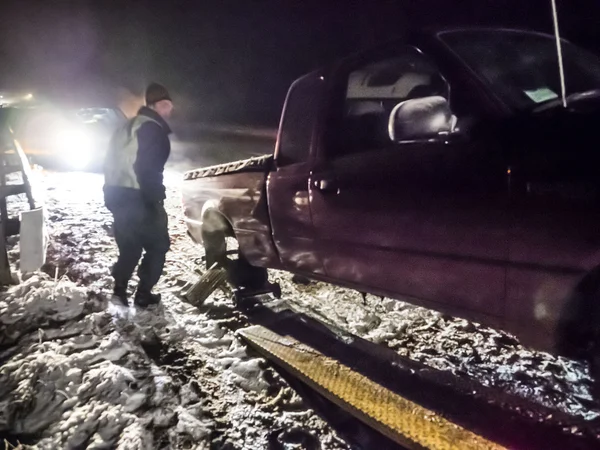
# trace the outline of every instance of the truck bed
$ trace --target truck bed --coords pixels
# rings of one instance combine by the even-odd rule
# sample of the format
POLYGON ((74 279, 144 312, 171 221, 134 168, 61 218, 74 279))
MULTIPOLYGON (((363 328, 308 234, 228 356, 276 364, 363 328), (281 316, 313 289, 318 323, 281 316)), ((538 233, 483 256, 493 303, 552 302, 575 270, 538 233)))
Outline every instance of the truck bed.
POLYGON ((249 262, 257 266, 266 267, 278 267, 279 260, 273 244, 269 214, 267 204, 266 181, 273 159, 273 155, 264 155, 243 160, 196 169, 185 173, 182 189, 182 199, 185 219, 190 234, 196 242, 203 242, 203 224, 207 216, 220 215, 233 231, 238 242, 240 250, 249 262))

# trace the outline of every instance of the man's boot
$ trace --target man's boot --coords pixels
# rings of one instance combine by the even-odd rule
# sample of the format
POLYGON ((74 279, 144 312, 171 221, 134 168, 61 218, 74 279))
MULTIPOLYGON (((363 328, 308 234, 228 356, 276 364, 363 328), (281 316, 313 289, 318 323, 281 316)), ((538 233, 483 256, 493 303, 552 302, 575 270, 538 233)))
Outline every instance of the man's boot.
POLYGON ((113 298, 120 302, 123 306, 128 306, 127 285, 125 285, 115 284, 113 291, 113 298))
POLYGON ((149 291, 142 290, 138 290, 135 295, 134 302, 136 306, 142 307, 146 307, 151 305, 155 305, 160 303, 161 298, 161 294, 154 294, 149 291))

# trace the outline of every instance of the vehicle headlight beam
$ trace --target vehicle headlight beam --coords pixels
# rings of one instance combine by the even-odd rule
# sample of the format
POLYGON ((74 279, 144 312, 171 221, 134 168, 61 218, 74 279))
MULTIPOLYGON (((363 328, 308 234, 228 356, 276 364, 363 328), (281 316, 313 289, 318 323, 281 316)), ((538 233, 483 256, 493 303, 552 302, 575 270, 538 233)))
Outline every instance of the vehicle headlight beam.
POLYGON ((64 162, 74 169, 82 169, 90 162, 91 156, 91 139, 87 134, 80 130, 63 130, 58 134, 56 143, 58 152, 58 154, 64 162))

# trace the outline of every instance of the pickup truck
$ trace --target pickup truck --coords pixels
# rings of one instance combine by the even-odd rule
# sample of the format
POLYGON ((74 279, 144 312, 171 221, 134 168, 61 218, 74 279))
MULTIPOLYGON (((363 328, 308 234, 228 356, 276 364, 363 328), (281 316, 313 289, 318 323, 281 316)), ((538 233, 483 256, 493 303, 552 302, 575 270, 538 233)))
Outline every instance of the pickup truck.
POLYGON ((268 268, 279 269, 365 292, 395 298, 508 331, 528 345, 574 357, 600 359, 600 131, 600 58, 561 39, 565 91, 563 96, 555 37, 533 31, 495 29, 458 29, 419 33, 404 40, 357 54, 295 80, 288 92, 273 154, 186 172, 183 184, 183 209, 191 237, 204 245, 208 265, 225 260, 229 238, 237 240, 241 264, 254 268, 253 279, 263 281, 268 268))

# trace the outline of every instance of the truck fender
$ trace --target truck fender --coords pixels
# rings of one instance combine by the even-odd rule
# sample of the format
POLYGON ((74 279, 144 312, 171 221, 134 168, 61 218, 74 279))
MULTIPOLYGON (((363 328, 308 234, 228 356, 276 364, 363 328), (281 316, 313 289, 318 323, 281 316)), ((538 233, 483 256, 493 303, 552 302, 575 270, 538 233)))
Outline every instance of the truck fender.
POLYGON ((229 221, 222 213, 219 209, 219 202, 216 200, 209 200, 204 204, 201 212, 202 224, 202 232, 212 232, 222 230, 226 230, 230 233, 229 235, 233 236, 233 227, 229 221))

